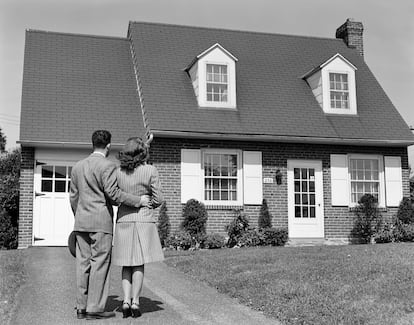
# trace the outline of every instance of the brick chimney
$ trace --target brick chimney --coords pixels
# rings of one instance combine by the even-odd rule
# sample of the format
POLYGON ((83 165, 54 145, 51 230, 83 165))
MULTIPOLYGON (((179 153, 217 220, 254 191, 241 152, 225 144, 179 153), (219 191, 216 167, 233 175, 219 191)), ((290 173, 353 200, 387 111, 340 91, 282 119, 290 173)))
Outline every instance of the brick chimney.
POLYGON ((352 48, 356 48, 360 55, 364 57, 363 44, 363 25, 361 22, 357 22, 352 18, 348 18, 344 24, 337 28, 336 33, 336 38, 341 39, 345 42, 348 47, 352 48))

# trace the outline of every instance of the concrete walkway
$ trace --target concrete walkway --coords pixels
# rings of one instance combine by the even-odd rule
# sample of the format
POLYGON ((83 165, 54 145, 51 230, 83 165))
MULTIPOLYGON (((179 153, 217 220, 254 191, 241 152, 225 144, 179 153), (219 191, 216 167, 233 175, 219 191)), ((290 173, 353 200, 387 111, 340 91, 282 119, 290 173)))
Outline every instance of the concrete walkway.
POLYGON ((143 293, 140 301, 143 314, 139 319, 122 319, 122 313, 117 309, 121 306, 122 298, 120 267, 113 266, 111 270, 111 281, 110 294, 107 304, 107 310, 116 311, 116 318, 90 321, 76 319, 75 302, 76 285, 75 281, 75 261, 66 248, 57 248, 51 247, 39 248, 28 248, 26 252, 27 259, 25 265, 28 280, 18 293, 17 303, 11 324, 82 324, 86 323, 127 324, 137 323, 142 324, 184 325, 189 324, 258 324, 281 324, 274 320, 266 317, 262 314, 239 304, 234 300, 218 293, 215 289, 191 279, 162 263, 153 263, 146 266, 146 270, 143 293))

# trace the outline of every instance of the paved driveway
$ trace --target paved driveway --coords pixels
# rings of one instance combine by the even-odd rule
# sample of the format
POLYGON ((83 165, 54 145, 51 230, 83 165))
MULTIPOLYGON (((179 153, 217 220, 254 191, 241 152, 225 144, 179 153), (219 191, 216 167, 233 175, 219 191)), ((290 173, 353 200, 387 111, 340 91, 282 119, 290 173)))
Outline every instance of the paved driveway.
POLYGON ((160 324, 182 325, 189 324, 280 324, 276 321, 265 317, 261 314, 239 304, 235 300, 220 294, 214 289, 203 284, 192 280, 162 263, 153 263, 146 266, 146 271, 143 294, 140 300, 143 316, 137 319, 122 319, 122 314, 118 310, 122 301, 122 297, 120 267, 113 266, 111 270, 111 277, 110 294, 107 304, 107 310, 115 310, 116 318, 105 320, 93 320, 89 321, 76 319, 75 302, 76 285, 75 281, 75 261, 65 248, 49 247, 28 249, 25 266, 27 274, 27 281, 18 294, 17 305, 11 324, 77 324, 88 323, 127 324, 134 323, 155 325, 160 324))

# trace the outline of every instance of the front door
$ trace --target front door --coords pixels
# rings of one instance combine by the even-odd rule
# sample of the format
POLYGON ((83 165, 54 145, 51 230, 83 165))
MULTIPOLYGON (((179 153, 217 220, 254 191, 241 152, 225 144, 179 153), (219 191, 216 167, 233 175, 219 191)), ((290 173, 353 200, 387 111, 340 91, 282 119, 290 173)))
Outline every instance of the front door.
POLYGON ((74 219, 70 206, 69 198, 70 182, 70 176, 73 163, 54 161, 50 161, 44 162, 38 162, 35 170, 34 181, 35 196, 34 201, 33 236, 33 245, 38 246, 66 246, 68 237, 70 233, 73 229, 74 219))
POLYGON ((304 160, 288 160, 288 215, 289 238, 324 238, 324 223, 323 200, 323 186, 322 161, 304 160))

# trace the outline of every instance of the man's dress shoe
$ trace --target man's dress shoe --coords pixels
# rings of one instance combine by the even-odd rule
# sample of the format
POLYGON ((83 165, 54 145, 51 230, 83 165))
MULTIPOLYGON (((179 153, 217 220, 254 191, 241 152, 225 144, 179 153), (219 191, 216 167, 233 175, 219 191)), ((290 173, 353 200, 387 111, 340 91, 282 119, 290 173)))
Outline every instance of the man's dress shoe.
POLYGON ((113 312, 87 312, 86 314, 86 318, 87 320, 96 319, 104 319, 108 318, 115 317, 115 313, 113 312))
POLYGON ((86 309, 77 309, 77 319, 84 319, 86 316, 86 309))

